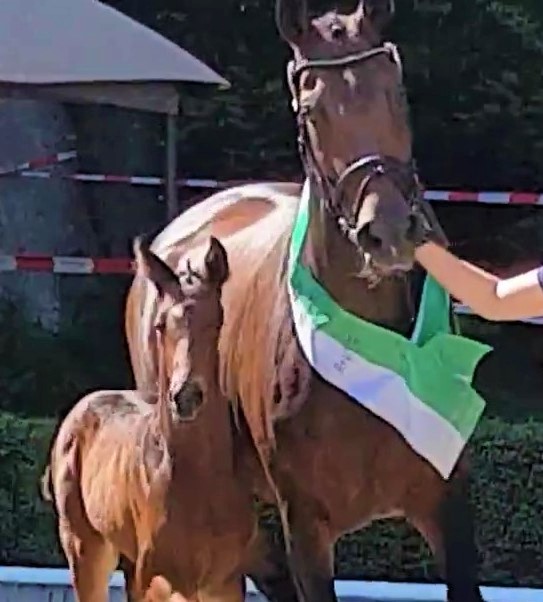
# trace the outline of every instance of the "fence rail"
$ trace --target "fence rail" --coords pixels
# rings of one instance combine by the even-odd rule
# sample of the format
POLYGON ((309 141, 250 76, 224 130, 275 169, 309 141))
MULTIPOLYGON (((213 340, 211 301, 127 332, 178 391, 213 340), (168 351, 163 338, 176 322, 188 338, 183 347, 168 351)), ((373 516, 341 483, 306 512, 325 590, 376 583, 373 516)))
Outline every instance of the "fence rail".
MULTIPOLYGON (((28 602, 57 601, 72 600, 69 570, 63 569, 56 569, 20 567, 0 567, 0 599, 4 602, 18 602, 23 599, 28 602)), ((441 584, 428 584, 346 581, 336 581, 335 587, 338 597, 342 600, 364 600, 368 602, 441 602, 447 599, 445 586, 441 584)), ((487 587, 483 587, 482 592, 485 602, 543 602, 543 589, 487 587)), ((110 582, 110 599, 116 602, 124 601, 123 589, 124 581, 121 573, 115 572, 110 582)), ((248 579, 248 597, 263 599, 258 593, 253 583, 248 579)))

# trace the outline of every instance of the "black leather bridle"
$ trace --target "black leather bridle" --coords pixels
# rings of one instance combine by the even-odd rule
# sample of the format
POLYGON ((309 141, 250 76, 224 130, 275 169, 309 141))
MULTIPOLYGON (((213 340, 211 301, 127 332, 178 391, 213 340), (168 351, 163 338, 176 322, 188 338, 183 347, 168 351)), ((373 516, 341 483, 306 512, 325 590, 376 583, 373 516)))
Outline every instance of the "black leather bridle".
MULTIPOLYGON (((326 204, 326 208, 343 232, 352 240, 357 227, 357 219, 371 182, 377 177, 387 177, 401 193, 413 215, 428 221, 422 190, 413 159, 405 163, 393 157, 374 154, 364 156, 349 164, 338 177, 326 175, 316 158, 308 130, 308 112, 300 104, 300 78, 304 72, 313 69, 333 69, 371 60, 375 57, 385 55, 401 70, 402 66, 396 46, 388 42, 367 50, 336 58, 312 59, 289 63, 288 72, 289 87, 293 96, 293 107, 296 115, 298 131, 298 147, 307 177, 320 188, 320 195, 326 204), (363 177, 354 203, 347 213, 343 210, 341 202, 346 181, 354 172, 360 172, 363 177)), ((424 225, 432 228, 431 221, 424 225)))

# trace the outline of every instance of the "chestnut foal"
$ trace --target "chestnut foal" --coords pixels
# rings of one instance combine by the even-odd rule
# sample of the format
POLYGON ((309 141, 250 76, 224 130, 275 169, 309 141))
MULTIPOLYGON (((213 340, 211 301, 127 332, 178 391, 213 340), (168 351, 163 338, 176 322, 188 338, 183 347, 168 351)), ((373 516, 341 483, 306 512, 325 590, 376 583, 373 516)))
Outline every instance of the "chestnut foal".
POLYGON ((218 340, 223 318, 221 292, 230 272, 226 252, 219 241, 212 237, 201 269, 194 269, 187 260, 186 269, 177 275, 138 238, 134 243, 137 271, 155 285, 160 295, 160 308, 155 324, 158 337, 159 387, 158 398, 136 391, 96 391, 82 398, 63 421, 52 444, 49 463, 42 481, 44 496, 55 504, 61 543, 68 560, 78 602, 106 602, 108 598, 108 579, 122 555, 132 568, 130 600, 184 599, 240 602, 244 598, 243 573, 256 530, 249 489, 242 486, 236 470, 230 407, 218 384, 218 340))

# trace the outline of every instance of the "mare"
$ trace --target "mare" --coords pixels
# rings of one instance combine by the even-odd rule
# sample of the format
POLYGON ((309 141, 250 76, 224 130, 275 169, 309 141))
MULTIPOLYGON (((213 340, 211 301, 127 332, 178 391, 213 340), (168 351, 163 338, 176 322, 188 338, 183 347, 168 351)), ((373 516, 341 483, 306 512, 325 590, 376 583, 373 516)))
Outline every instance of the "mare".
MULTIPOLYGON (((202 253, 202 243, 208 235, 219 236, 228 251, 233 273, 223 292, 225 320, 220 340, 221 378, 223 389, 236 406, 239 427, 249 432, 266 477, 266 488, 256 478, 254 488, 280 509, 288 558, 299 598, 325 602, 336 600, 333 583, 334 543, 342 535, 385 517, 404 517, 421 532, 442 567, 450 602, 480 602, 473 518, 468 499, 468 470, 464 453, 449 479, 443 479, 430 464, 415 453, 395 429, 318 376, 306 360, 295 335, 287 291, 289 242, 300 199, 301 186, 287 182, 272 182, 235 187, 215 194, 178 216, 153 240, 152 249, 175 271, 184 252, 202 253)), ((305 0, 276 0, 276 18, 280 33, 293 50, 287 76, 297 123, 299 151, 311 193, 309 222, 302 261, 339 305, 357 316, 407 336, 412 332, 421 280, 413 262, 415 246, 430 237, 446 245, 443 233, 423 197, 412 157, 412 139, 402 79, 401 61, 396 47, 382 40, 384 28, 394 12, 393 0, 361 0, 352 13, 334 11, 309 16, 305 0)), ((157 379, 156 338, 152 325, 160 301, 146 280, 136 276, 129 290, 125 313, 125 325, 132 365, 139 390, 153 390, 157 379)), ((276 575, 262 573, 250 575, 270 598, 285 598, 276 575)))
POLYGON ((220 291, 230 272, 226 252, 218 240, 211 238, 202 266, 197 270, 188 262, 181 275, 177 275, 148 249, 148 243, 141 238, 134 245, 138 274, 157 290, 160 307, 153 324, 160 341, 156 358, 160 368, 158 399, 128 390, 96 391, 79 400, 60 425, 52 446, 49 463, 42 481, 44 497, 53 502, 57 515, 60 540, 71 570, 78 602, 107 602, 109 577, 122 555, 131 600, 169 600, 171 595, 187 600, 241 602, 244 598, 244 563, 257 533, 249 484, 244 488, 237 472, 229 400, 220 392, 218 342, 223 317, 220 291))

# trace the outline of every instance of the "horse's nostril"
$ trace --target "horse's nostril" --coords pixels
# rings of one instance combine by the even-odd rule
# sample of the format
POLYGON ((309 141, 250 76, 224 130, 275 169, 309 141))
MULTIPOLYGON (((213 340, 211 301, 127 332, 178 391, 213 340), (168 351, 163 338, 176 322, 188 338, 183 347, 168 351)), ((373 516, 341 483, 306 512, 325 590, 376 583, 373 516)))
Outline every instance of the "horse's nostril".
POLYGON ((415 242, 419 240, 423 234, 425 230, 424 225, 424 221, 421 215, 414 212, 409 215, 409 218, 407 232, 407 239, 411 242, 415 242))
POLYGON ((173 396, 173 400, 176 406, 178 414, 182 418, 190 418, 194 416, 196 412, 203 402, 203 392, 200 386, 193 381, 187 381, 173 396))
POLYGON ((380 237, 375 236, 370 233, 369 236, 370 243, 372 247, 373 248, 377 250, 383 247, 383 241, 380 237))
POLYGON ((373 232, 372 233, 371 224, 367 224, 358 231, 357 235, 357 239, 358 243, 362 249, 371 250, 378 250, 382 248, 383 244, 382 239, 373 232))

